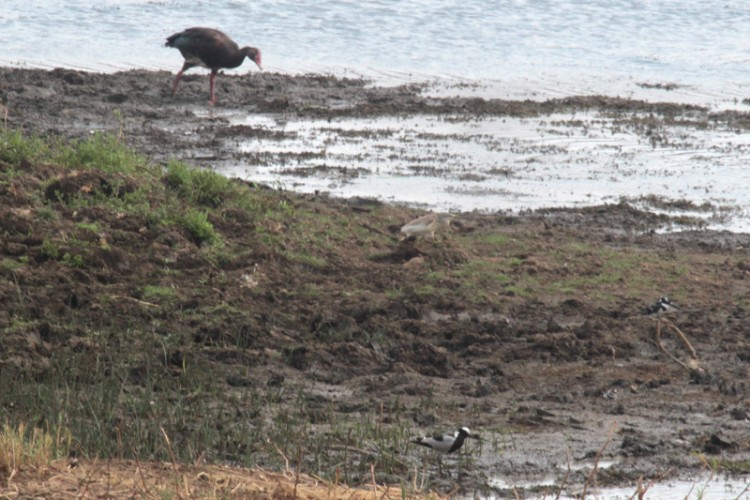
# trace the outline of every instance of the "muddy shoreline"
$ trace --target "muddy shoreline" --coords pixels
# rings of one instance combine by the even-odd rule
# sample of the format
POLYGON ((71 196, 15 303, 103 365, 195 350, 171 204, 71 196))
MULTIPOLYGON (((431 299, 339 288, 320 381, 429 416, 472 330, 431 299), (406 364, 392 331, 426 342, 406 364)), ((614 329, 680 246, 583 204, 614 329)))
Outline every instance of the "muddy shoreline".
MULTIPOLYGON (((227 378, 229 386, 248 384, 247 378, 263 380, 269 387, 281 383, 316 394, 317 418, 331 407, 341 416, 376 410, 378 402, 395 400, 410 409, 415 428, 424 432, 458 424, 471 426, 486 438, 481 446, 470 447, 472 466, 458 478, 436 475, 435 485, 446 493, 457 484, 464 494, 508 490, 507 485, 538 485, 552 478, 554 487, 580 495, 594 464, 598 464, 597 485, 634 486, 639 478, 702 478, 705 464, 695 454, 718 457, 739 465, 750 460, 750 442, 747 435, 750 347, 746 336, 750 291, 750 235, 696 230, 661 234, 656 231, 674 220, 621 204, 580 209, 554 209, 517 214, 458 214, 452 233, 467 238, 499 234, 511 240, 534 234, 537 246, 512 253, 481 254, 483 258, 518 260, 510 279, 523 283, 523 276, 547 277, 548 282, 581 275, 580 288, 548 288, 543 295, 530 296, 506 290, 481 308, 446 299, 441 303, 421 303, 418 293, 384 304, 356 303, 344 294, 303 304, 286 303, 281 293, 269 300, 267 315, 280 305, 320 311, 314 332, 338 323, 398 333, 398 339, 320 346, 301 331, 284 332, 294 343, 306 346, 290 364, 276 360, 254 364, 250 376, 227 378), (595 256, 566 259, 550 257, 577 241, 638 259, 640 254, 657 257, 677 271, 663 276, 657 287, 642 287, 635 283, 607 283, 605 292, 587 284, 586 278, 602 275, 595 256), (641 308, 664 293, 677 298, 686 311, 676 321, 699 355, 699 369, 689 370, 665 356, 654 339, 654 321, 641 315, 641 308)), ((575 97, 540 102, 424 97, 418 85, 380 88, 359 80, 344 80, 318 75, 295 76, 268 74, 220 77, 215 110, 207 106, 208 80, 205 75, 186 75, 175 98, 168 95, 172 73, 136 71, 98 75, 63 69, 49 71, 0 68, 0 100, 7 109, 7 127, 45 136, 80 139, 100 130, 112 133, 155 162, 165 163, 174 158, 199 166, 213 167, 232 161, 234 153, 224 141, 263 133, 251 127, 230 126, 218 111, 312 118, 454 113, 523 116, 597 109, 617 113, 648 112, 665 128, 686 121, 723 121, 744 132, 750 124, 746 114, 668 103, 649 103, 605 96, 575 97)), ((376 249, 386 257, 362 265, 397 267, 393 282, 459 265, 467 258, 449 243, 416 242, 417 253, 433 267, 421 267, 392 249, 376 249)), ((320 194, 290 195, 290 199, 320 211, 357 214, 370 210, 366 200, 340 200, 320 194)), ((391 206, 381 221, 405 222, 419 211, 391 206)), ((671 335, 667 346, 685 360, 684 345, 671 335)), ((649 258, 643 274, 661 272, 649 258)), ((266 349, 281 349, 279 338, 269 340, 266 349)), ((360 265, 329 272, 352 273, 360 265)), ((6 256, 19 250, 5 243, 6 256)), ((411 460, 420 455, 409 449, 411 460)))
POLYGON ((175 97, 170 96, 171 72, 133 71, 101 75, 65 69, 49 71, 1 69, 0 102, 6 103, 8 125, 52 136, 85 137, 100 130, 114 133, 159 163, 174 157, 233 176, 239 176, 301 192, 329 192, 336 196, 373 196, 380 200, 445 211, 493 211, 610 204, 625 201, 652 212, 670 214, 672 223, 682 227, 746 230, 745 190, 725 180, 742 174, 743 161, 750 151, 741 134, 750 124, 746 113, 671 102, 670 89, 662 90, 663 101, 648 101, 611 96, 594 95, 538 100, 513 100, 434 96, 430 82, 382 88, 368 81, 317 75, 294 76, 277 74, 220 75, 219 104, 208 107, 206 74, 189 74, 175 97))
POLYGON ((703 106, 667 102, 651 102, 599 95, 532 101, 451 97, 441 98, 423 95, 427 84, 410 84, 392 87, 378 87, 365 80, 336 78, 323 75, 291 75, 263 73, 243 75, 219 75, 218 103, 213 108, 207 104, 207 76, 203 74, 186 74, 175 97, 169 95, 173 73, 135 70, 110 74, 90 73, 67 69, 42 70, 0 68, 0 101, 7 109, 7 125, 37 133, 67 137, 80 137, 98 131, 120 133, 140 151, 157 159, 175 156, 168 149, 177 150, 180 158, 216 163, 226 162, 231 151, 221 151, 222 139, 252 136, 260 132, 252 127, 230 126, 221 113, 228 111, 239 114, 271 114, 305 119, 374 116, 405 116, 417 114, 463 114, 471 116, 499 116, 526 117, 565 113, 573 114, 594 109, 616 114, 634 120, 632 113, 650 113, 652 123, 644 122, 643 127, 656 130, 661 126, 685 125, 690 122, 696 127, 719 122, 741 131, 750 127, 747 114, 736 111, 714 112, 703 106))

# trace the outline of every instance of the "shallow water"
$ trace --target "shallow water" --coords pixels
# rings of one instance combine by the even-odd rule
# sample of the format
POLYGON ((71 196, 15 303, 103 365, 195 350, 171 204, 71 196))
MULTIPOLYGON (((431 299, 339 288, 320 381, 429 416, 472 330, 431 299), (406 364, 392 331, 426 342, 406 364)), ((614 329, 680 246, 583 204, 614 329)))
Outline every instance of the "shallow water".
POLYGON ((270 71, 359 73, 384 79, 443 78, 511 82, 534 92, 609 90, 612 82, 631 80, 673 82, 697 88, 706 95, 737 85, 746 86, 750 79, 750 10, 742 0, 727 0, 718 4, 699 0, 628 1, 594 0, 448 0, 437 2, 418 0, 399 2, 384 0, 310 2, 285 0, 256 0, 248 3, 235 0, 107 0, 97 3, 81 0, 4 0, 0 16, 0 65, 62 66, 101 71, 136 68, 177 70, 182 62, 177 50, 162 47, 167 35, 193 25, 220 27, 243 44, 262 48, 266 68, 270 71))
POLYGON ((662 132, 664 141, 656 144, 642 132, 613 122, 607 117, 594 112, 533 118, 490 117, 474 119, 449 115, 295 121, 264 116, 229 116, 230 123, 273 132, 282 139, 274 140, 272 134, 261 134, 262 139, 243 140, 231 145, 242 154, 236 164, 221 171, 231 175, 305 192, 324 191, 339 196, 366 196, 444 211, 487 211, 532 209, 565 206, 585 206, 626 200, 653 210, 664 209, 657 203, 690 200, 694 206, 683 207, 678 213, 702 218, 709 228, 750 231, 744 202, 750 199, 750 136, 727 130, 683 128, 662 132), (259 158, 263 158, 263 166, 252 165, 259 158), (253 158, 245 164, 242 155, 253 158))
MULTIPOLYGON (((750 484, 746 480, 703 477, 692 479, 682 479, 658 482, 651 485, 645 484, 641 487, 648 487, 644 497, 651 500, 720 499, 733 499, 742 500, 750 497, 750 484)), ((611 500, 629 500, 637 497, 637 484, 630 487, 606 488, 591 487, 587 490, 591 498, 611 500)), ((527 488, 549 487, 557 493, 553 485, 549 480, 542 479, 537 481, 507 483, 503 481, 497 482, 496 487, 521 492, 527 488)), ((520 497, 531 500, 551 498, 548 494, 538 497, 526 493, 520 497)), ((557 498, 561 500, 574 500, 580 497, 563 494, 559 496, 553 495, 552 498, 557 498)))
MULTIPOLYGON (((750 499, 750 483, 747 479, 725 477, 708 474, 699 474, 693 477, 681 478, 652 482, 646 481, 640 486, 641 491, 646 490, 645 498, 657 500, 696 499, 750 499)), ((529 477, 525 479, 496 477, 489 480, 489 485, 499 490, 505 490, 517 493, 509 498, 519 497, 531 500, 557 498, 561 500, 574 500, 580 498, 582 486, 573 495, 569 488, 561 488, 557 481, 566 475, 567 463, 564 468, 550 467, 558 472, 558 477, 547 476, 529 477), (525 491, 539 489, 547 490, 547 494, 536 496, 525 491)), ((629 500, 637 497, 638 484, 621 487, 600 487, 593 483, 586 489, 591 498, 611 500, 629 500)), ((570 471, 583 471, 589 474, 595 465, 593 459, 569 463, 570 471)), ((599 471, 610 469, 618 465, 618 461, 600 460, 595 464, 599 471)), ((489 495, 489 499, 495 498, 489 495)), ((496 498, 507 498, 503 496, 496 498)))

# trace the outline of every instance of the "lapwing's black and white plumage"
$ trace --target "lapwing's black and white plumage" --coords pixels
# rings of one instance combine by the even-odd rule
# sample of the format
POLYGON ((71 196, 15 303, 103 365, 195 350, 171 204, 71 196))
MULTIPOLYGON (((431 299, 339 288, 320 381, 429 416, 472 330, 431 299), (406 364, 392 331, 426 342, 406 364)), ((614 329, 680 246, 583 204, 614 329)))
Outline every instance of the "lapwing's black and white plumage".
POLYGON ((680 311, 678 307, 672 303, 670 299, 666 296, 662 296, 654 303, 644 309, 644 314, 654 317, 658 317, 674 315, 680 311))
POLYGON ((427 447, 441 454, 450 454, 458 450, 463 446, 464 442, 467 437, 473 437, 470 430, 466 427, 462 427, 453 434, 439 435, 423 437, 413 440, 412 442, 419 445, 427 447))

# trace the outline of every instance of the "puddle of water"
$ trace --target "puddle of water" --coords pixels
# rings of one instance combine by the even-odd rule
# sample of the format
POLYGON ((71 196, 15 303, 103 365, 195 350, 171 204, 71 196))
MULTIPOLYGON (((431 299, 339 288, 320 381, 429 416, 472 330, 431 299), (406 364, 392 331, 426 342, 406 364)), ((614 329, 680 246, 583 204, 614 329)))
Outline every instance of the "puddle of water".
MULTIPOLYGON (((678 480, 655 484, 649 487, 645 495, 649 500, 704 499, 746 499, 750 496, 749 483, 738 480, 713 479, 715 480, 697 479, 695 480, 678 480)), ((636 491, 636 486, 628 488, 607 488, 595 489, 591 491, 591 497, 610 500, 630 500, 636 491)), ((577 497, 561 496, 560 500, 573 500, 577 497)))
POLYGON ((750 203, 750 171, 745 167, 750 159, 750 135, 720 129, 674 128, 659 131, 662 138, 658 141, 594 112, 533 118, 496 117, 469 119, 463 116, 427 115, 357 119, 305 120, 277 119, 267 116, 229 116, 230 124, 250 126, 283 135, 283 141, 269 137, 227 140, 227 146, 236 148, 242 160, 221 169, 225 174, 305 192, 326 191, 337 197, 365 196, 442 211, 490 211, 585 206, 653 196, 671 200, 689 200, 697 206, 707 204, 709 209, 679 213, 704 218, 709 228, 750 231, 746 208, 750 203))
MULTIPOLYGON (((499 477, 493 478, 489 480, 489 486, 502 490, 513 489, 526 489, 550 486, 554 486, 558 480, 553 477, 546 476, 540 478, 528 479, 523 481, 513 480, 508 480, 499 477)), ((573 463, 569 466, 571 471, 591 470, 594 466, 594 461, 583 461, 573 463)), ((616 465, 619 462, 610 460, 600 460, 597 465, 598 470, 608 469, 616 465)))
MULTIPOLYGON (((742 500, 750 498, 750 481, 737 479, 713 479, 703 478, 674 480, 657 483, 649 486, 644 497, 650 500, 703 499, 735 499, 742 500)), ((580 496, 571 496, 564 494, 557 496, 554 479, 543 478, 537 481, 508 482, 498 479, 492 482, 493 487, 500 489, 522 491, 534 488, 542 488, 555 489, 555 494, 551 497, 563 500, 576 500, 580 496)), ((587 498, 613 500, 629 500, 637 497, 637 484, 629 487, 607 488, 589 488, 587 498)), ((538 500, 550 498, 550 494, 538 496, 524 494, 520 497, 530 500, 538 500)), ((490 496, 489 499, 506 497, 494 497, 490 496)))
POLYGON ((519 480, 513 480, 513 481, 496 478, 490 479, 488 483, 493 488, 500 490, 516 490, 523 491, 528 489, 544 487, 553 487, 556 483, 556 478, 550 477, 544 477, 539 479, 519 480))
MULTIPOLYGON (((602 442, 606 437, 607 429, 617 422, 610 420, 602 420, 601 425, 582 430, 583 434, 572 440, 559 433, 531 433, 517 436, 510 442, 503 440, 504 435, 495 436, 491 442, 497 441, 502 450, 503 470, 514 471, 489 478, 488 485, 498 493, 482 497, 490 499, 523 498, 529 500, 548 500, 554 498, 569 500, 580 498, 583 488, 582 478, 588 477, 595 464, 599 472, 607 471, 608 477, 618 477, 618 469, 627 469, 631 459, 612 456, 601 456, 597 463, 594 458, 578 459, 565 459, 550 452, 550 450, 568 449, 571 454, 581 456, 592 451, 589 443, 602 442)), ((699 472, 694 475, 689 475, 649 485, 647 480, 640 488, 648 487, 645 499, 735 499, 750 500, 750 477, 739 477, 720 476, 699 472)), ((634 483, 616 487, 602 487, 592 483, 588 489, 586 499, 633 499, 639 484, 634 483)), ((628 423, 636 427, 654 427, 654 422, 648 416, 634 417, 628 423)), ((488 450, 481 456, 487 466, 493 463, 497 472, 498 450, 488 450)), ((690 418, 709 425, 711 419, 708 415, 691 412, 690 418)), ((674 439, 670 431, 659 435, 667 440, 674 439)))

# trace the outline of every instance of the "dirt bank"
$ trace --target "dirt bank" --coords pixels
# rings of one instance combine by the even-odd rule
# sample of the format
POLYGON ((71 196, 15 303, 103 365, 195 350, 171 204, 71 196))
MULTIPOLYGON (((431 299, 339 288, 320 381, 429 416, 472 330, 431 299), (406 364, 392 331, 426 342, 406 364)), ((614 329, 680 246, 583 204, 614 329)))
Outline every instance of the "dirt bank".
MULTIPOLYGON (((62 193, 78 196, 113 185, 138 187, 143 180, 80 172, 26 162, 19 169, 4 163, 0 201, 2 276, 0 367, 20 385, 61 376, 65 355, 90 364, 94 374, 116 377, 122 394, 115 407, 135 394, 178 406, 205 404, 194 419, 162 415, 174 442, 212 426, 207 414, 221 407, 213 432, 224 445, 185 452, 188 457, 274 466, 281 455, 301 464, 305 472, 332 474, 336 466, 320 471, 320 450, 307 441, 321 438, 340 454, 341 463, 364 463, 376 452, 340 430, 355 421, 414 434, 468 425, 482 437, 447 475, 430 466, 425 473, 438 491, 488 492, 493 488, 552 479, 551 494, 561 488, 578 495, 591 480, 590 466, 601 465, 595 483, 635 486, 638 479, 695 475, 706 465, 699 457, 718 458, 722 472, 747 472, 750 447, 747 431, 748 405, 750 236, 698 231, 659 234, 668 219, 624 205, 520 214, 458 214, 451 231, 435 240, 399 241, 398 228, 420 212, 361 199, 343 200, 260 189, 270 212, 283 207, 286 217, 263 219, 220 205, 211 221, 224 242, 220 257, 182 232, 155 230, 147 213, 135 217, 95 206, 72 210, 62 193), (665 325, 657 339, 655 321, 642 315, 642 308, 666 293, 683 308, 674 321, 687 340, 665 325), (286 414, 305 425, 305 436, 277 453, 259 440, 232 447, 249 429, 261 436, 294 428, 286 414), (169 379, 186 385, 162 391, 151 382, 155 366, 169 379), (141 353, 116 370, 105 360, 135 348, 141 353), (198 376, 212 381, 205 386, 190 386, 198 376), (57 244, 59 257, 51 256, 49 242, 57 244), (50 196, 50 178, 59 184, 50 196), (92 243, 75 247, 70 240, 92 243)), ((203 167, 232 159, 222 140, 235 133, 252 134, 210 117, 205 75, 187 76, 176 98, 167 93, 172 74, 133 71, 111 75, 0 68, 0 98, 7 108, 7 126, 46 136, 81 138, 106 130, 159 164, 173 157, 203 167)), ((712 118, 706 109, 601 97, 583 97, 539 103, 425 98, 418 87, 376 88, 364 82, 323 77, 266 74, 219 78, 218 108, 306 117, 453 112, 523 115, 597 107, 617 112, 648 111, 666 127, 677 118, 734 120, 740 128, 750 121, 732 112, 712 118)), ((385 482, 412 481, 424 454, 404 444, 390 452, 394 462, 378 478, 385 482)), ((151 410, 124 405, 112 413, 112 428, 133 430, 151 410)), ((1 415, 44 422, 51 418, 28 409, 6 392, 1 415)), ((93 374, 74 372, 71 391, 91 391, 98 383, 93 374)), ((368 482, 367 469, 349 481, 368 482)), ((113 445, 112 454, 129 454, 113 445)))

